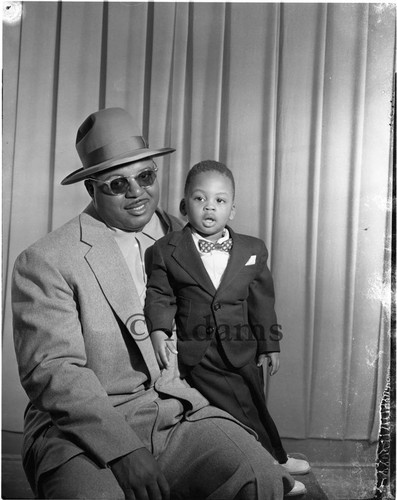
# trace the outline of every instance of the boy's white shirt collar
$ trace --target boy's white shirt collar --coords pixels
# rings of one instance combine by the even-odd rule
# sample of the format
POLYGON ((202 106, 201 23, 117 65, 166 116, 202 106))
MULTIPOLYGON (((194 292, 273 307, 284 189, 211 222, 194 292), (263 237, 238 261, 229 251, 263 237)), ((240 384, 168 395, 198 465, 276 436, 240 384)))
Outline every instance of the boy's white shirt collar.
MULTIPOLYGON (((211 243, 216 243, 202 236, 193 228, 192 227, 192 232, 193 240, 200 254, 204 253, 200 251, 199 246, 198 244, 199 240, 204 240, 211 243)), ((230 236, 229 232, 227 228, 224 228, 223 235, 215 242, 218 243, 222 243, 222 242, 227 240, 230 236)))
MULTIPOLYGON (((206 241, 213 243, 206 238, 204 238, 200 235, 192 228, 192 233, 193 241, 199 253, 201 259, 206 270, 216 289, 219 287, 221 281, 228 262, 230 257, 230 253, 218 250, 211 251, 206 253, 200 251, 198 242, 203 239, 206 241)), ((229 231, 225 227, 222 237, 217 240, 218 243, 221 243, 230 237, 229 231)))

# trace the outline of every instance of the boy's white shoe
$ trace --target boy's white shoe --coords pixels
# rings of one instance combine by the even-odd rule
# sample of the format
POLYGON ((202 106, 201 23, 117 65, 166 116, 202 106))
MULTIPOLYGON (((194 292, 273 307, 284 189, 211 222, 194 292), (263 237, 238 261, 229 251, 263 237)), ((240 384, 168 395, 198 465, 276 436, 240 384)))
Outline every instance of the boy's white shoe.
POLYGON ((295 481, 294 485, 291 491, 290 491, 285 495, 283 496, 287 497, 290 497, 302 495, 306 494, 307 491, 305 485, 299 481, 295 481))
POLYGON ((291 474, 300 475, 307 474, 311 469, 310 465, 309 464, 306 460, 301 459, 297 459, 290 457, 288 457, 288 459, 286 463, 280 464, 291 474))

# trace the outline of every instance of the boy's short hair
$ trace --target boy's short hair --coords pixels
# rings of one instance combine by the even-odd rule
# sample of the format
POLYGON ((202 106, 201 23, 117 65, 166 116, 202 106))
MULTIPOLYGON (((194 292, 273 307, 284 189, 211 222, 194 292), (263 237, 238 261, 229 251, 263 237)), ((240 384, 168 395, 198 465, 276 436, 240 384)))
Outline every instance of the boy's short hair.
POLYGON ((186 178, 184 192, 185 197, 193 180, 197 175, 201 173, 214 171, 219 173, 229 178, 232 184, 233 198, 235 194, 235 183, 233 174, 229 168, 224 164, 214 160, 204 160, 194 165, 189 171, 186 178))

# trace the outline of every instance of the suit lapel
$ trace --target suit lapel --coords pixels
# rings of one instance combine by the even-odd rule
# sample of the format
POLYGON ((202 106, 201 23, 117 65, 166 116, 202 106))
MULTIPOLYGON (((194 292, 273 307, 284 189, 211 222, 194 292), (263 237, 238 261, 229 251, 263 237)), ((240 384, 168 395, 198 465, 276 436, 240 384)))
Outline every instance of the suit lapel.
POLYGON ((190 227, 187 224, 181 233, 177 233, 177 235, 169 241, 169 244, 176 246, 172 256, 185 271, 206 291, 211 295, 215 295, 216 291, 211 279, 204 266, 193 240, 190 227))
POLYGON ((217 293, 219 293, 223 288, 227 287, 230 283, 235 277, 240 269, 244 267, 251 254, 250 249, 245 246, 238 235, 228 226, 228 229, 233 241, 233 246, 230 255, 229 261, 226 268, 220 284, 218 288, 217 293))
POLYGON ((93 272, 102 290, 113 310, 127 328, 140 350, 151 375, 153 383, 160 373, 153 351, 150 339, 145 325, 143 311, 134 282, 127 265, 116 242, 103 222, 90 209, 80 215, 81 232, 81 240, 90 246, 85 258, 93 272))

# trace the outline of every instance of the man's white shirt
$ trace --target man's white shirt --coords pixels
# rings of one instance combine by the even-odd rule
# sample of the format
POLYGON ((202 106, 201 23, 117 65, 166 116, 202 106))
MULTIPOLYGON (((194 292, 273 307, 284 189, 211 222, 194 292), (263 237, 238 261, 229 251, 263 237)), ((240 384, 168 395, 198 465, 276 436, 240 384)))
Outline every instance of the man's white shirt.
POLYGON ((154 242, 164 236, 164 230, 157 214, 155 213, 149 222, 141 232, 128 232, 112 227, 108 226, 120 249, 126 261, 128 267, 133 278, 142 306, 144 306, 146 293, 146 288, 147 278, 145 270, 145 263, 144 258, 146 250, 154 244, 154 242))

